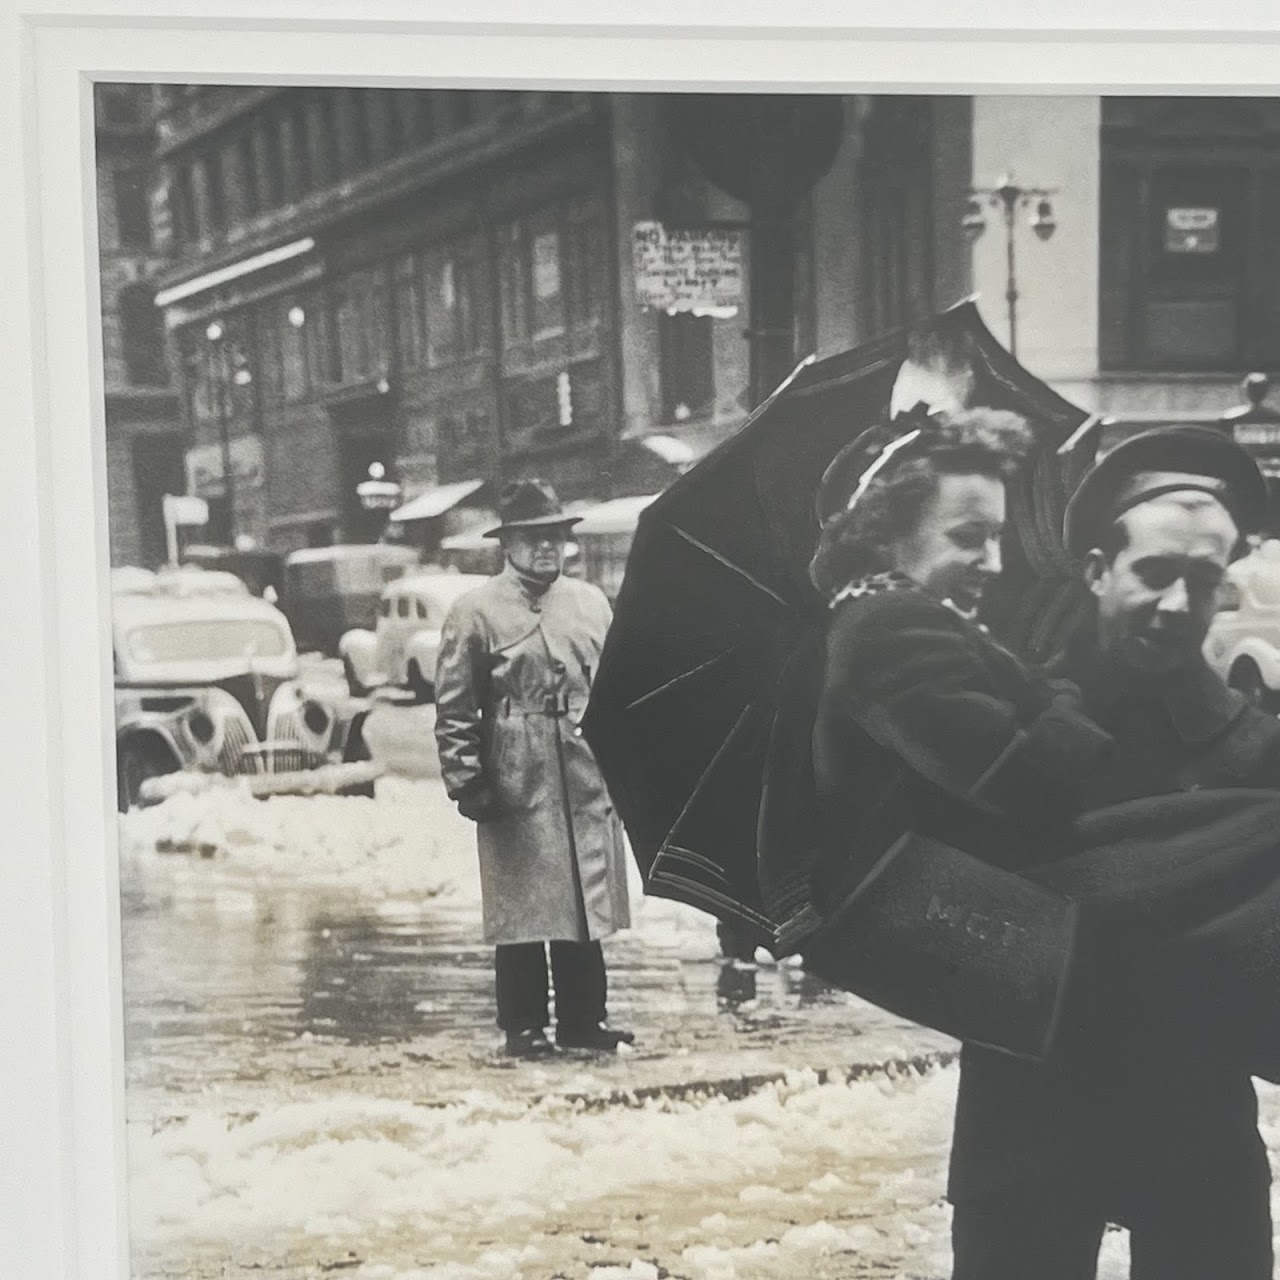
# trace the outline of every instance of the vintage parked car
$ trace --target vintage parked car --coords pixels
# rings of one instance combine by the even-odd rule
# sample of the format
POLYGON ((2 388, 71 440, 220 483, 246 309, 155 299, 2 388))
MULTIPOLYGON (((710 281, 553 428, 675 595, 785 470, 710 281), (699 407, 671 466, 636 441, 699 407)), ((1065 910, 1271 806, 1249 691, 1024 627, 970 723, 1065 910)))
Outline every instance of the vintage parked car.
POLYGON ((1230 684, 1258 704, 1270 710, 1280 710, 1280 541, 1271 539, 1230 566, 1220 590, 1218 609, 1207 636, 1204 651, 1210 666, 1230 684))
POLYGON ((362 731, 369 705, 352 699, 320 697, 300 685, 298 652, 286 617, 267 601, 212 581, 223 576, 196 569, 158 575, 148 587, 139 578, 113 592, 113 655, 115 678, 118 805, 121 810, 161 796, 164 785, 148 781, 177 773, 247 777, 255 795, 317 790, 370 794, 378 769, 370 760, 362 731))
POLYGON ((417 573, 389 583, 381 595, 375 629, 352 629, 342 637, 339 648, 349 688, 354 697, 380 686, 407 687, 420 701, 434 698, 434 677, 442 624, 453 602, 488 579, 481 575, 437 571, 417 573))
POLYGON ((283 574, 284 583, 281 604, 288 617, 298 643, 304 651, 313 650, 334 656, 341 636, 352 627, 372 627, 380 595, 386 583, 419 567, 420 556, 416 548, 388 543, 369 544, 345 544, 297 550, 286 557, 283 574))

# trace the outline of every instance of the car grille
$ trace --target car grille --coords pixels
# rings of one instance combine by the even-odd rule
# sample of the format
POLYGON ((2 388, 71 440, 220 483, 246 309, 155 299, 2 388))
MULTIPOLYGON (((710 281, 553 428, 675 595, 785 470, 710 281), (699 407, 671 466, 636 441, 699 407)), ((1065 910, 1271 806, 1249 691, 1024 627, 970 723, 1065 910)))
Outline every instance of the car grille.
POLYGON ((229 775, 259 772, 255 753, 247 749, 256 745, 256 738, 246 716, 229 716, 225 722, 223 745, 219 753, 219 764, 222 772, 229 775))

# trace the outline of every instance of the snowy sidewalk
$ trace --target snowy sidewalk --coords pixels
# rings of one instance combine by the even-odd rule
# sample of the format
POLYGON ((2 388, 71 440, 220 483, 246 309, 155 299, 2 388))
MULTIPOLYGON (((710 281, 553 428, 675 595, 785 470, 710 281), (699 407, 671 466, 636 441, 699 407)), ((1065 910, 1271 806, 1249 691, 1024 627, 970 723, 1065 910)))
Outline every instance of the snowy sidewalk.
MULTIPOLYGON (((640 1034, 636 1052, 516 1064, 497 1053, 490 950, 478 944, 478 891, 472 829, 455 815, 436 781, 380 783, 378 798, 179 798, 122 819, 128 1146, 135 1277, 353 1276, 365 1280, 772 1280, 798 1276, 847 1280, 900 1276, 942 1280, 949 1272, 948 1213, 942 1196, 956 1080, 952 1043, 816 983, 792 965, 739 969, 719 960, 712 922, 697 912, 637 894, 634 930, 608 943, 612 1017, 640 1034)), ((1264 1135, 1280 1149, 1280 1090, 1262 1089, 1264 1135)), ((1101 1277, 1126 1274, 1124 1236, 1108 1233, 1101 1277)))

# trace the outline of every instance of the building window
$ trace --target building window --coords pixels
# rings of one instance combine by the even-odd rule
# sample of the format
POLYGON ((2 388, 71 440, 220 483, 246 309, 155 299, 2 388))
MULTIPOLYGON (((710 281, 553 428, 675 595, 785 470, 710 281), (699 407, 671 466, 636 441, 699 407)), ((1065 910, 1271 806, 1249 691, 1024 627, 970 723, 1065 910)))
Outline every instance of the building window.
POLYGON ((864 236, 868 245, 861 294, 865 331, 877 334, 928 316, 935 308, 932 106, 926 97, 877 97, 874 110, 866 125, 859 171, 862 180, 864 236))
POLYGON ((600 430, 606 418, 606 385, 603 364, 598 360, 576 362, 552 374, 543 374, 509 379, 504 386, 508 425, 513 436, 526 438, 539 435, 576 434, 600 430))
POLYGON ((348 176, 360 172, 371 165, 373 158, 373 149, 367 90, 345 90, 350 119, 351 155, 345 171, 348 176))
POLYGON ((287 401, 294 402, 307 397, 310 387, 306 326, 312 318, 298 300, 290 298, 283 301, 277 308, 273 329, 278 336, 283 394, 287 401))
POLYGON ((562 334, 565 327, 565 307, 562 239, 558 211, 547 211, 532 219, 511 224, 500 231, 500 259, 503 333, 507 341, 516 344, 544 339, 562 334))
POLYGON ((316 182, 320 184, 336 181, 341 175, 341 159, 338 141, 338 116, 333 90, 321 90, 317 92, 318 132, 318 148, 319 170, 316 175, 316 182))
POLYGON ((326 296, 317 290, 304 296, 301 303, 305 317, 304 333, 310 384, 316 388, 331 385, 335 380, 335 370, 333 328, 326 296))
POLYGON ((479 266, 472 243, 466 242, 443 247, 432 252, 427 259, 427 331, 430 363, 439 364, 474 354, 482 347, 479 298, 479 266))
POLYGON ((218 150, 210 153, 207 159, 207 183, 209 230, 216 235, 221 233, 226 227, 226 197, 223 156, 218 150))
POLYGON ((127 380, 132 385, 142 387, 163 387, 169 383, 165 357, 165 337, 162 317, 154 302, 152 290, 147 285, 134 285, 121 290, 118 299, 122 354, 127 380))
POLYGON ((1226 371, 1270 362, 1280 338, 1280 259, 1268 230, 1280 219, 1280 183, 1275 179, 1276 148, 1269 142, 1280 116, 1268 100, 1104 98, 1100 254, 1099 341, 1101 366, 1110 369, 1226 371))
POLYGON ((426 360, 426 336, 422 289, 421 263, 417 255, 405 255, 396 261, 394 268, 397 346, 401 368, 407 370, 418 369, 426 360))
POLYGON ((288 193, 289 198, 301 198, 314 188, 312 158, 309 137, 307 101, 303 100, 293 105, 289 114, 291 133, 288 148, 292 156, 296 185, 296 189, 288 193))
POLYGON ((194 426, 209 420, 214 414, 211 373, 207 353, 202 344, 198 326, 191 326, 177 332, 176 344, 184 373, 186 401, 190 424, 194 426))
POLYGON ((527 340, 530 332, 528 287, 529 267, 524 227, 519 222, 503 227, 499 233, 499 259, 502 333, 507 344, 521 344, 527 340))
POLYGON ((151 246, 151 232, 148 188, 146 171, 141 166, 114 169, 113 179, 118 239, 121 248, 146 248, 151 246))
POLYGON ((532 336, 535 341, 562 334, 565 326, 564 296, 562 287, 561 240, 560 228, 550 216, 544 216, 532 225, 530 235, 530 252, 532 313, 532 336))
POLYGON ((334 285, 332 311, 334 319, 337 367, 334 371, 339 382, 348 383, 363 381, 385 372, 387 367, 385 343, 388 328, 384 312, 387 291, 384 272, 367 270, 352 273, 334 285))
POLYGON ((193 243, 199 239, 199 229, 195 210, 194 179, 191 164, 181 164, 174 172, 171 196, 177 236, 179 240, 188 243, 193 243))
POLYGON ((708 316, 698 316, 685 312, 672 315, 662 314, 659 319, 661 397, 663 422, 673 423, 707 417, 713 412, 715 396, 714 359, 714 320, 708 316))
POLYGON ((245 134, 236 140, 234 147, 235 169, 240 184, 243 210, 245 216, 252 216, 262 208, 262 203, 251 135, 245 134))
POLYGON ((339 382, 357 381, 367 376, 371 365, 368 338, 367 315, 367 292, 362 277, 352 276, 334 285, 333 313, 335 324, 337 352, 337 378, 339 382))
POLYGON ((567 227, 566 266, 568 281, 568 308, 571 325, 588 326, 598 324, 603 316, 603 285, 605 266, 603 209, 596 201, 577 201, 570 205, 567 227))
POLYGON ((281 329, 279 322, 279 304, 270 301, 262 304, 255 319, 257 348, 255 383, 264 405, 278 406, 284 398, 284 360, 281 329))
POLYGON ((265 207, 275 209, 286 201, 286 141, 285 132, 289 127, 289 122, 283 114, 273 114, 261 124, 261 142, 263 150, 263 164, 266 187, 265 194, 265 207))

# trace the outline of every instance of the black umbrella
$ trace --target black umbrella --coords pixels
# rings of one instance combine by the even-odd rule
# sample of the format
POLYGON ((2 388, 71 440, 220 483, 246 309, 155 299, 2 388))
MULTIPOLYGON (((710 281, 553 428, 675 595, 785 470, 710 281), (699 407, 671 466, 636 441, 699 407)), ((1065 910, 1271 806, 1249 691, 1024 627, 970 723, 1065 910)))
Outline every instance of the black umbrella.
MULTIPOLYGON (((757 842, 776 826, 796 840, 813 808, 805 803, 808 718, 778 711, 817 697, 813 684, 825 620, 825 607, 806 575, 818 532, 813 506, 819 480, 835 454, 859 432, 884 417, 902 363, 922 342, 918 330, 896 332, 852 352, 801 366, 730 438, 647 507, 641 517, 583 727, 608 783, 649 891, 733 920, 766 946, 780 948, 783 922, 766 914, 757 878, 757 842)), ((924 331, 926 342, 963 362, 971 376, 968 402, 1024 413, 1044 444, 1011 495, 1011 530, 1003 589, 991 603, 989 624, 1006 642, 1030 657, 1042 657, 1061 644, 1079 596, 1059 540, 1064 484, 1060 445, 1082 437, 1087 416, 1021 368, 987 331, 972 303, 937 316, 924 331)))

